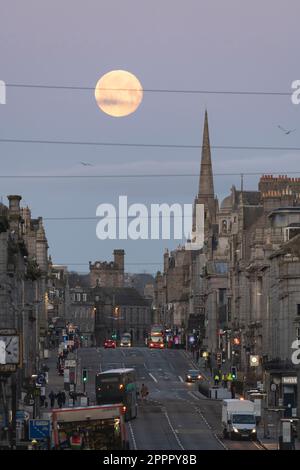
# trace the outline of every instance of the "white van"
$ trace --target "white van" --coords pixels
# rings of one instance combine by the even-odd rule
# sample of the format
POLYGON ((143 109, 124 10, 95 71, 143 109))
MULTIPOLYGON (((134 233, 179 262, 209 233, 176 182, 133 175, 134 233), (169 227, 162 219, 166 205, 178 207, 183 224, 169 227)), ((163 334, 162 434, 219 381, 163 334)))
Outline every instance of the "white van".
POLYGON ((129 333, 124 333, 121 337, 120 346, 123 347, 131 347, 132 343, 131 345, 131 334, 129 333))

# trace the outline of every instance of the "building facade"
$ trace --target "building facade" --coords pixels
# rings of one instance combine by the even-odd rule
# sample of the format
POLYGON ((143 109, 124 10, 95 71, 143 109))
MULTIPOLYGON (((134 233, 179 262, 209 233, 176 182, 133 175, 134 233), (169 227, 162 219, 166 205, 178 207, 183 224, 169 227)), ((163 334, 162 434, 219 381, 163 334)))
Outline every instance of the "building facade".
MULTIPOLYGON (((0 329, 10 329, 19 335, 21 348, 20 361, 16 371, 11 373, 5 373, 6 367, 5 363, 0 365, 0 376, 2 384, 0 395, 1 421, 0 426, 8 422, 9 411, 15 406, 21 409, 26 406, 26 397, 31 389, 32 376, 39 372, 45 349, 48 347, 47 302, 48 245, 43 224, 42 218, 33 219, 29 207, 22 208, 20 204, 22 198, 18 195, 10 195, 8 199, 8 207, 2 204, 0 206, 0 329)), ((33 412, 32 406, 29 412, 33 412)))
MULTIPOLYGON (((212 366, 225 368, 236 367, 241 388, 254 387, 263 382, 270 404, 276 406, 284 405, 286 416, 296 413, 298 371, 292 361, 292 342, 300 338, 300 266, 299 261, 300 239, 300 179, 283 176, 262 175, 256 191, 245 190, 241 180, 241 188, 232 187, 229 195, 219 204, 215 195, 208 125, 208 116, 205 112, 203 140, 198 193, 194 204, 204 204, 204 243, 201 249, 188 252, 184 247, 164 255, 164 272, 156 275, 154 310, 155 318, 166 325, 180 323, 188 333, 197 329, 200 349, 210 355, 212 366)), ((194 209, 193 240, 198 238, 194 209)))

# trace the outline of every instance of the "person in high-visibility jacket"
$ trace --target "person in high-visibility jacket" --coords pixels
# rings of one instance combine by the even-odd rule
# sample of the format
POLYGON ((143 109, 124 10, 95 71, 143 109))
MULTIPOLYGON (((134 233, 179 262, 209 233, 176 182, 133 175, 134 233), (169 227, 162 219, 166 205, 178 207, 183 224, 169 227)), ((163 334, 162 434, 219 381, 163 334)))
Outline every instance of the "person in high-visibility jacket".
POLYGON ((214 379, 215 385, 218 386, 219 384, 219 382, 220 378, 218 374, 215 374, 214 379))
POLYGON ((233 377, 230 371, 227 375, 227 381, 232 381, 233 379, 233 377))

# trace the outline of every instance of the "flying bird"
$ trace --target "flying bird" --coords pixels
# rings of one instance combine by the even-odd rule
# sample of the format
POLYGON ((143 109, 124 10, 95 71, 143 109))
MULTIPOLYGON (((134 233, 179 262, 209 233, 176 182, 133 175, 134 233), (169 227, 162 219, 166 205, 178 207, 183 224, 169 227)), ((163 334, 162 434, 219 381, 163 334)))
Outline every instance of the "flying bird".
POLYGON ((91 163, 85 162, 79 162, 84 166, 93 166, 91 163))
POLYGON ((278 125, 278 128, 283 131, 286 135, 288 135, 296 130, 296 129, 287 130, 282 127, 283 126, 278 125))

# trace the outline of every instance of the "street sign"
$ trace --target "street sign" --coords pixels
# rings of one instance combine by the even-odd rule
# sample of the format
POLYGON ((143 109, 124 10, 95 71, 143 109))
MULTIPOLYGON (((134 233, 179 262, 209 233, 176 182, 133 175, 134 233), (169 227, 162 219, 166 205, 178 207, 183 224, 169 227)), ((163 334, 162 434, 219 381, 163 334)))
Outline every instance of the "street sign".
POLYGON ((39 420, 35 419, 29 421, 29 439, 44 439, 50 437, 50 420, 39 420))
POLYGON ((40 373, 37 378, 36 381, 36 383, 40 385, 44 385, 46 383, 46 379, 44 373, 40 373))
POLYGON ((0 335, 13 335, 17 333, 17 330, 15 329, 0 329, 0 335))
POLYGON ((80 398, 80 406, 83 407, 88 406, 88 398, 84 396, 83 396, 81 397, 80 398))
POLYGON ((23 410, 17 410, 16 413, 16 420, 19 421, 26 421, 28 420, 30 416, 28 412, 23 410))
POLYGON ((68 359, 70 360, 65 360, 65 365, 64 363, 65 368, 76 367, 76 360, 74 359, 75 360, 71 359, 72 360, 68 359))
POLYGON ((3 372, 16 372, 17 368, 17 365, 15 364, 0 364, 0 373, 3 372))

